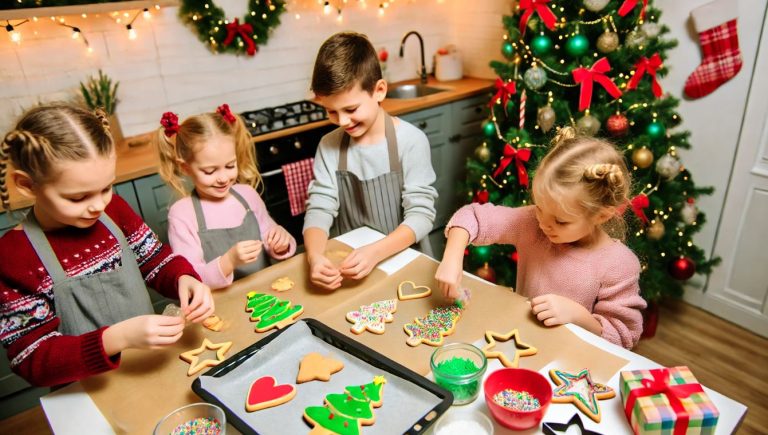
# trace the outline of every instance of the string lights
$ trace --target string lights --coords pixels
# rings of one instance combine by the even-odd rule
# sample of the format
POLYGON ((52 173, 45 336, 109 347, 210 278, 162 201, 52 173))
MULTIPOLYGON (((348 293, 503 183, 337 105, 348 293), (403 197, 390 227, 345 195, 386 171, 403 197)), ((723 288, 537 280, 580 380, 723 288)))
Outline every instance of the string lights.
POLYGON ((20 44, 22 38, 21 33, 16 30, 16 28, 30 21, 26 19, 16 24, 11 24, 10 20, 6 20, 6 27, 5 25, 6 30, 9 34, 11 41, 15 43, 20 44))

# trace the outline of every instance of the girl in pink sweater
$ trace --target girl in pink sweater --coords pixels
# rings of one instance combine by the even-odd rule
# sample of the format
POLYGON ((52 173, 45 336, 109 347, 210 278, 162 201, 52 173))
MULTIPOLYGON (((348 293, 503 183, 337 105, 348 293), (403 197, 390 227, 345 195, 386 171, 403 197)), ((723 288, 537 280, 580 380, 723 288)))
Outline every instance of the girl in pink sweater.
POLYGON ((462 274, 463 251, 468 244, 485 245, 500 243, 515 245, 519 253, 516 292, 529 298, 532 312, 544 325, 576 324, 618 345, 631 349, 636 344, 642 331, 641 310, 647 305, 639 295, 640 264, 636 256, 618 239, 612 238, 606 230, 619 229, 618 236, 625 228, 620 212, 628 200, 630 178, 622 155, 609 143, 590 137, 577 137, 573 129, 567 127, 560 130, 552 149, 541 162, 533 182, 532 196, 534 205, 515 208, 475 203, 465 206, 455 213, 446 227, 447 243, 442 261, 435 275, 439 287, 447 298, 458 298, 462 274))
POLYGON ((279 261, 295 254, 296 241, 284 228, 276 224, 268 214, 265 204, 256 190, 261 183, 252 138, 240 117, 233 114, 225 103, 213 113, 206 113, 190 117, 179 125, 177 115, 167 111, 163 116, 156 140, 160 156, 160 175, 182 198, 170 207, 168 218, 168 237, 173 251, 187 257, 204 282, 214 288, 226 287, 236 279, 250 275, 268 266, 266 254, 279 261), (195 188, 189 192, 183 179, 185 175, 195 188))

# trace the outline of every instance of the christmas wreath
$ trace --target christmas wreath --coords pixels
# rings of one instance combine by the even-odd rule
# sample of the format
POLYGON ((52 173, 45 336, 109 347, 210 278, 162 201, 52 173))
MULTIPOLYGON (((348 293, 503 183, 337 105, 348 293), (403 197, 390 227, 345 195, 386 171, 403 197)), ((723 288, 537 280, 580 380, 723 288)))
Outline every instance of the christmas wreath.
POLYGON ((264 44, 268 41, 270 30, 280 24, 279 15, 285 11, 285 2, 281 0, 249 0, 249 11, 243 19, 227 19, 223 10, 215 5, 213 0, 181 0, 179 15, 182 20, 193 28, 201 41, 207 44, 211 50, 218 53, 229 52, 240 54, 244 52, 251 56, 255 55, 258 45, 264 44))

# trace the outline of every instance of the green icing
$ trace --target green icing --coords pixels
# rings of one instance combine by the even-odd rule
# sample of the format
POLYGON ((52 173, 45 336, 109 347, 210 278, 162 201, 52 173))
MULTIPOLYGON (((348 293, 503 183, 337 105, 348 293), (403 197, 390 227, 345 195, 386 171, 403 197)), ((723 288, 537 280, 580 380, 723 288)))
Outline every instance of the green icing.
POLYGON ((270 327, 277 323, 290 317, 297 312, 301 311, 304 308, 300 305, 292 306, 291 307, 290 302, 284 301, 275 305, 276 307, 279 305, 284 304, 285 311, 275 314, 271 315, 268 313, 262 316, 262 317, 255 327, 258 329, 262 329, 270 327))
POLYGON ((267 311, 278 299, 274 296, 270 295, 256 294, 254 297, 249 297, 246 307, 246 311, 250 310, 252 311, 251 316, 252 319, 257 319, 267 311))
POLYGON ((349 386, 344 389, 353 397, 353 398, 366 401, 369 400, 375 403, 379 403, 381 400, 381 396, 382 390, 384 383, 377 385, 373 382, 367 384, 359 386, 349 386))
POLYGON ((326 397, 326 401, 334 411, 345 416, 356 419, 370 420, 374 417, 373 408, 370 402, 366 400, 358 400, 347 394, 328 394, 326 397))
POLYGON ((340 414, 334 413, 326 407, 320 406, 305 407, 304 413, 309 419, 319 426, 340 435, 360 435, 360 424, 354 419, 347 418, 340 414))

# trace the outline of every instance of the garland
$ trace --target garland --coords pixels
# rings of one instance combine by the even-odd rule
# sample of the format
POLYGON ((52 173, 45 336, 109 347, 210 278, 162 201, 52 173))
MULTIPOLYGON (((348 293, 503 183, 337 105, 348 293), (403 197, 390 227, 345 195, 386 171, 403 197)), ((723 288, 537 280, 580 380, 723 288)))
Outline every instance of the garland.
POLYGON ((208 45, 211 50, 216 53, 231 52, 239 55, 244 52, 251 56, 255 55, 258 45, 266 44, 271 30, 280 24, 279 15, 285 11, 285 2, 281 0, 249 0, 249 11, 242 19, 235 18, 231 21, 225 17, 225 12, 214 4, 214 0, 181 0, 179 15, 183 22, 192 27, 201 41, 208 45))

